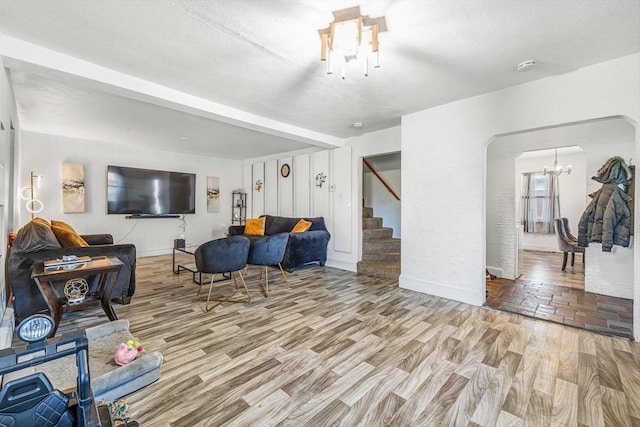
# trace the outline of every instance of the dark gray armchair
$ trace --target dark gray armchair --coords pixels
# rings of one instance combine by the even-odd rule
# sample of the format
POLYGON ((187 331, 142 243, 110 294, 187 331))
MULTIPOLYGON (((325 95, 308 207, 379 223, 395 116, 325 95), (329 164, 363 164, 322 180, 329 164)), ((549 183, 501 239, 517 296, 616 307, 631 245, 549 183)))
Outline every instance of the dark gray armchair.
POLYGON ((571 266, 573 266, 575 261, 575 253, 583 253, 583 265, 584 263, 584 248, 579 246, 578 246, 576 238, 570 234, 568 227, 568 218, 556 218, 554 221, 555 231, 558 243, 559 250, 563 253, 562 271, 565 271, 568 257, 568 254, 571 253, 571 266), (565 228, 565 222, 567 225, 565 228))

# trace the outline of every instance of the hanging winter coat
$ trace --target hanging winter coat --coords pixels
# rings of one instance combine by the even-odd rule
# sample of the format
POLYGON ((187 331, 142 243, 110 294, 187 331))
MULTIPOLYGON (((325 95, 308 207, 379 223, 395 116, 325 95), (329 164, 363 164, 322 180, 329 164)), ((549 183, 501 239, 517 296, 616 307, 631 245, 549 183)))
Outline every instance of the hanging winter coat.
POLYGON ((628 247, 630 243, 631 219, 631 213, 628 202, 630 198, 625 191, 626 185, 632 177, 632 172, 621 157, 616 156, 607 160, 592 179, 603 184, 601 189, 589 195, 592 199, 580 219, 578 229, 578 246, 585 247, 591 242, 602 243, 602 252, 610 252, 613 245, 628 247))
POLYGON ((581 217, 578 228, 578 246, 585 247, 591 242, 602 243, 602 252, 610 252, 613 245, 628 247, 630 242, 631 213, 627 203, 628 197, 624 190, 614 183, 603 184, 601 189, 591 194, 592 200, 581 217))

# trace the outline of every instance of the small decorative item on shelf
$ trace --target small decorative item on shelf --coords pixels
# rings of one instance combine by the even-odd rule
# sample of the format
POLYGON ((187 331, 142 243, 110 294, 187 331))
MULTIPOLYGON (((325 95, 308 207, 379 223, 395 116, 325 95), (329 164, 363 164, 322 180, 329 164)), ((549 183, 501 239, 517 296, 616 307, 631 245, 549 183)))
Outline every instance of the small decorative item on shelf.
POLYGON ((241 225, 243 224, 246 218, 246 198, 247 194, 241 191, 237 193, 235 189, 232 195, 232 224, 237 223, 241 225))

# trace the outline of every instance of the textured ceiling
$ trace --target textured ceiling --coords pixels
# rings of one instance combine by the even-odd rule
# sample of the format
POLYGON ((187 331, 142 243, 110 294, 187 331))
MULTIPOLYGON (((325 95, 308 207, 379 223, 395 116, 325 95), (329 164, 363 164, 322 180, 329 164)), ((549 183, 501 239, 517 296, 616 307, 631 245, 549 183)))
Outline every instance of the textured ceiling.
MULTIPOLYGON (((400 116, 430 107, 557 74, 640 51, 640 2, 636 0, 476 1, 309 1, 262 0, 258 1, 102 1, 98 0, 28 1, 0 0, 0 28, 3 34, 170 88, 262 117, 332 137, 344 138, 400 124, 400 116), (388 30, 380 35, 382 67, 363 77, 359 69, 349 70, 345 81, 338 74, 328 75, 319 59, 320 41, 317 31, 332 22, 332 11, 360 4, 363 15, 385 16, 388 30), (516 63, 535 58, 538 67, 523 73, 515 72, 516 63), (350 125, 356 121, 364 122, 364 127, 356 130, 350 125)), ((143 141, 158 140, 162 135, 153 135, 153 117, 163 123, 162 134, 183 135, 185 128, 184 111, 163 110, 148 100, 141 103, 102 86, 98 87, 40 68, 36 70, 5 57, 16 81, 15 91, 23 129, 54 132, 56 125, 80 132, 81 123, 100 122, 107 141, 119 141, 125 129, 143 141), (109 92, 90 102, 97 90, 109 92), (132 110, 128 124, 122 111, 132 110), (104 108, 111 113, 106 117, 99 117, 104 108), (53 117, 46 110, 59 109, 53 117)), ((303 147, 309 142, 294 136, 277 143, 278 136, 261 134, 242 125, 220 128, 207 117, 191 135, 197 153, 206 148, 213 154, 235 157, 240 153, 225 147, 211 135, 222 135, 225 140, 242 141, 265 149, 249 157, 303 147)), ((178 141, 175 149, 190 151, 178 141)))

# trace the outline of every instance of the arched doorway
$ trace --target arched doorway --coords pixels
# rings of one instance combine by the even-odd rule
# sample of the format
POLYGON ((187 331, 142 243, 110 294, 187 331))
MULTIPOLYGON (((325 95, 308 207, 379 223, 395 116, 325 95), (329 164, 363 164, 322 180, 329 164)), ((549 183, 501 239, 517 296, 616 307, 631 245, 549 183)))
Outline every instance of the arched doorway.
POLYGON ((633 249, 624 249, 630 252, 624 260, 628 273, 625 280, 627 288, 622 298, 605 290, 601 293, 589 292, 578 285, 594 273, 594 260, 590 265, 588 255, 584 269, 579 255, 576 265, 561 271, 562 254, 558 253, 555 234, 534 236, 518 233, 518 225, 521 221, 519 191, 521 173, 542 169, 545 164, 552 165, 548 158, 534 156, 523 169, 523 153, 566 147, 578 147, 581 151, 565 156, 564 161, 576 163, 569 180, 560 181, 560 195, 565 194, 565 201, 571 199, 574 205, 583 198, 581 209, 565 207, 572 229, 576 232, 580 214, 589 201, 586 195, 596 190, 600 184, 589 179, 609 157, 618 156, 629 159, 636 153, 635 128, 626 119, 616 117, 498 136, 491 141, 487 148, 486 231, 486 266, 489 271, 500 278, 495 281, 487 281, 487 305, 514 312, 605 333, 632 337, 633 309, 633 249), (537 274, 530 274, 532 269, 538 269, 537 274), (518 267, 524 257, 525 264, 518 267), (523 266, 530 271, 522 271, 523 266))

